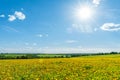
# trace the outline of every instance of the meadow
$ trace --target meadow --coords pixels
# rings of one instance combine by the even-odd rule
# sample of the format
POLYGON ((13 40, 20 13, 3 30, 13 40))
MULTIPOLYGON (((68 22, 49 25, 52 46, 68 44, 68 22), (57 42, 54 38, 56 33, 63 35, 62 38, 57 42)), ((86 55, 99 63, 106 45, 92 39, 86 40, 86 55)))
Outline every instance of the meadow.
POLYGON ((69 58, 58 58, 40 59, 10 59, 0 60, 0 80, 120 80, 120 54, 117 54, 113 55, 105 55, 89 56, 85 56, 69 58))

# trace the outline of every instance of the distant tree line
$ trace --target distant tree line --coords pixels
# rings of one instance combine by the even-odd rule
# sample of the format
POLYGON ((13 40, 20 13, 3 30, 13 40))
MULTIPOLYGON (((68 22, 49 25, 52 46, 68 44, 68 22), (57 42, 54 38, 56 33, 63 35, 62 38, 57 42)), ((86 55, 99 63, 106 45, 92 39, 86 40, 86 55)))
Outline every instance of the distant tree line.
POLYGON ((43 55, 39 54, 11 54, 1 53, 0 55, 0 59, 28 59, 41 58, 68 58, 73 57, 69 54, 60 55, 54 54, 51 56, 51 54, 46 54, 48 55, 44 54, 46 55, 42 54, 43 55))
POLYGON ((76 57, 85 56, 98 55, 105 55, 116 54, 120 54, 120 52, 112 52, 108 53, 95 53, 97 54, 89 53, 85 54, 87 53, 83 54, 85 53, 79 53, 65 54, 22 54, 24 53, 20 54, 16 54, 4 53, 0 53, 0 59, 28 59, 41 58, 67 58, 76 57), (52 55, 52 56, 51 57, 51 55, 52 55))

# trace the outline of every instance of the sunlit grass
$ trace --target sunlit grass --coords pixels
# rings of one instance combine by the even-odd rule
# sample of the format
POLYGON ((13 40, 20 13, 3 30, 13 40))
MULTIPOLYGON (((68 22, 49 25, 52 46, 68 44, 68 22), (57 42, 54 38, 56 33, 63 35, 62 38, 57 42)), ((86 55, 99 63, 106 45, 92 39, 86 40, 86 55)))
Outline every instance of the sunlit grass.
POLYGON ((119 73, 120 75, 120 55, 105 55, 103 56, 91 56, 87 57, 69 58, 61 58, 43 59, 39 59, 15 60, 0 60, 0 80, 119 80, 120 78, 119 73))

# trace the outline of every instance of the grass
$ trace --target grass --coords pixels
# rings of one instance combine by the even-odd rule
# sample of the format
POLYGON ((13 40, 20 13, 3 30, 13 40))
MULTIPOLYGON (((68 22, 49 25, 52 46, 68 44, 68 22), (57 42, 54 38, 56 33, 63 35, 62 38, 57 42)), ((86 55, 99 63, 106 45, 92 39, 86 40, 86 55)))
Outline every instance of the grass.
POLYGON ((118 54, 116 55, 111 55, 93 56, 86 56, 74 58, 61 58, 43 59, 27 59, 7 60, 0 60, 0 80, 120 80, 120 55, 118 54))

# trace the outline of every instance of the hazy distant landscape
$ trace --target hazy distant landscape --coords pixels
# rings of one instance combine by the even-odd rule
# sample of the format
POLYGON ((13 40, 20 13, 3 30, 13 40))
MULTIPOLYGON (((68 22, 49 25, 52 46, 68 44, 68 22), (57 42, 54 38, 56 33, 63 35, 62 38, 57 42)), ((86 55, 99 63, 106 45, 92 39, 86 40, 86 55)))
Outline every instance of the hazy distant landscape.
POLYGON ((74 57, 72 58, 76 57, 89 56, 93 56, 106 55, 111 55, 120 54, 120 52, 111 52, 109 53, 0 53, 0 59, 38 59, 51 58, 71 58, 74 57))

